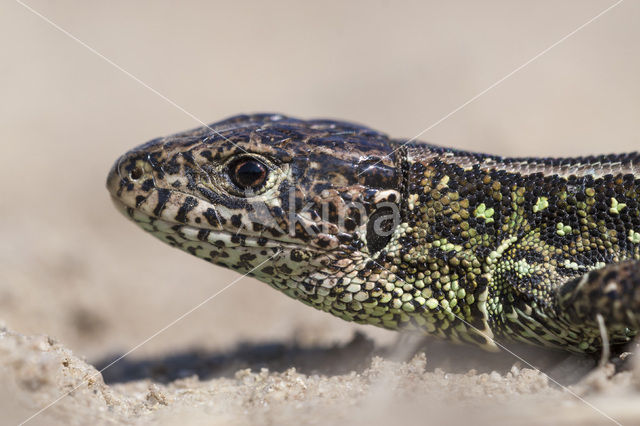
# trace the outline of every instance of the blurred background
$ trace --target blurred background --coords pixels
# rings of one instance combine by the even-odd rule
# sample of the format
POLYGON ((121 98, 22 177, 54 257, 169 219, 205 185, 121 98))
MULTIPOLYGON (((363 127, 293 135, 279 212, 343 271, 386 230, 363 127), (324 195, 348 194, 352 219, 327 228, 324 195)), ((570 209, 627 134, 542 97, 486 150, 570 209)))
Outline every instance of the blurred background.
MULTIPOLYGON (((199 1, 95 2, 30 0, 28 4, 96 51, 92 52, 15 1, 4 2, 0 19, 0 145, 0 321, 20 333, 52 335, 78 354, 94 361, 128 350, 239 276, 166 246, 136 228, 113 208, 103 182, 111 165, 122 152, 155 137, 199 126, 199 122, 157 94, 162 94, 202 121, 211 122, 244 112, 279 112, 303 118, 334 118, 358 122, 398 137, 410 138, 424 130, 614 3, 602 0, 445 2, 433 1, 213 2, 199 1), (149 86, 148 88, 100 57, 97 52, 149 86)), ((423 141, 465 149, 515 156, 560 156, 637 150, 640 145, 640 56, 638 51, 640 2, 628 1, 610 11, 420 137, 423 141)), ((137 350, 133 358, 170 354, 195 348, 221 352, 242 342, 299 342, 305 346, 347 341, 357 329, 381 343, 393 338, 390 332, 349 324, 290 299, 247 277, 137 350)))

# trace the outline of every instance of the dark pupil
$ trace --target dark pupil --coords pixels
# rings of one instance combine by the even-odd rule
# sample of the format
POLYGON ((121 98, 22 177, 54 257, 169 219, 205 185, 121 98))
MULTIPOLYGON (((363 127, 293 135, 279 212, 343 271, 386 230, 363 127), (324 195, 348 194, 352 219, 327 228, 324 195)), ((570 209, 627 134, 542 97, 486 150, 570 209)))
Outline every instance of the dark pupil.
POLYGON ((249 160, 238 163, 235 168, 235 182, 240 188, 256 187, 261 185, 264 183, 266 176, 266 167, 260 162, 253 160, 249 160))

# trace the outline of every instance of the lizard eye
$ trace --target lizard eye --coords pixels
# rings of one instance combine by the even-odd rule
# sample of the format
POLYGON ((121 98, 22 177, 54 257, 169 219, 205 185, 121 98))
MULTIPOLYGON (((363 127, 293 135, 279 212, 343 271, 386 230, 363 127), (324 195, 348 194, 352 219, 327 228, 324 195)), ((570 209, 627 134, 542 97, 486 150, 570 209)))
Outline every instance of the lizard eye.
POLYGON ((266 182, 268 174, 268 167, 263 163, 257 159, 252 157, 245 157, 235 160, 229 164, 229 175, 233 183, 239 188, 243 190, 249 189, 256 190, 262 187, 266 182))

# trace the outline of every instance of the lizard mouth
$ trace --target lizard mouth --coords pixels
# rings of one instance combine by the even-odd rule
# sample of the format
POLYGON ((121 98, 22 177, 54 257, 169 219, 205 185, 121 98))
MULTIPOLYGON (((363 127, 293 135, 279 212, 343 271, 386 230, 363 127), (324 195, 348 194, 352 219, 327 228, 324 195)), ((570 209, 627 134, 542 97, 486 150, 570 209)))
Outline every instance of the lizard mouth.
MULTIPOLYGON (((174 222, 147 213, 141 209, 130 206, 113 194, 111 198, 118 211, 146 231, 172 246, 185 249, 193 254, 193 249, 184 247, 185 244, 195 243, 208 246, 213 250, 224 250, 228 248, 242 247, 262 249, 274 252, 278 250, 292 250, 301 249, 303 245, 259 236, 246 234, 239 231, 235 232, 221 228, 207 228, 174 222)), ((309 251, 309 247, 305 247, 305 251, 309 251)))

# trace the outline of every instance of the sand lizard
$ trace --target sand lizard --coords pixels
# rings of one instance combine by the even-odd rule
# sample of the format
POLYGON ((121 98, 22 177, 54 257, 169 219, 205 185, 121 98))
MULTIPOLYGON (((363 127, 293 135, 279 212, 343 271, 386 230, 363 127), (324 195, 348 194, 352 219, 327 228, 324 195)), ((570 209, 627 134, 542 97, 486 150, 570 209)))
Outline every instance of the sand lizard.
POLYGON ((412 330, 494 349, 496 341, 520 341, 578 352, 595 352, 602 346, 597 317, 603 319, 611 344, 629 342, 639 330, 640 300, 640 153, 574 158, 507 158, 423 144, 408 144, 362 126, 330 120, 301 120, 274 114, 236 116, 214 124, 148 142, 124 154, 113 166, 106 183, 115 203, 124 214, 164 242, 213 263, 245 273, 261 263, 265 264, 250 274, 293 298, 347 320, 399 330, 412 330))

